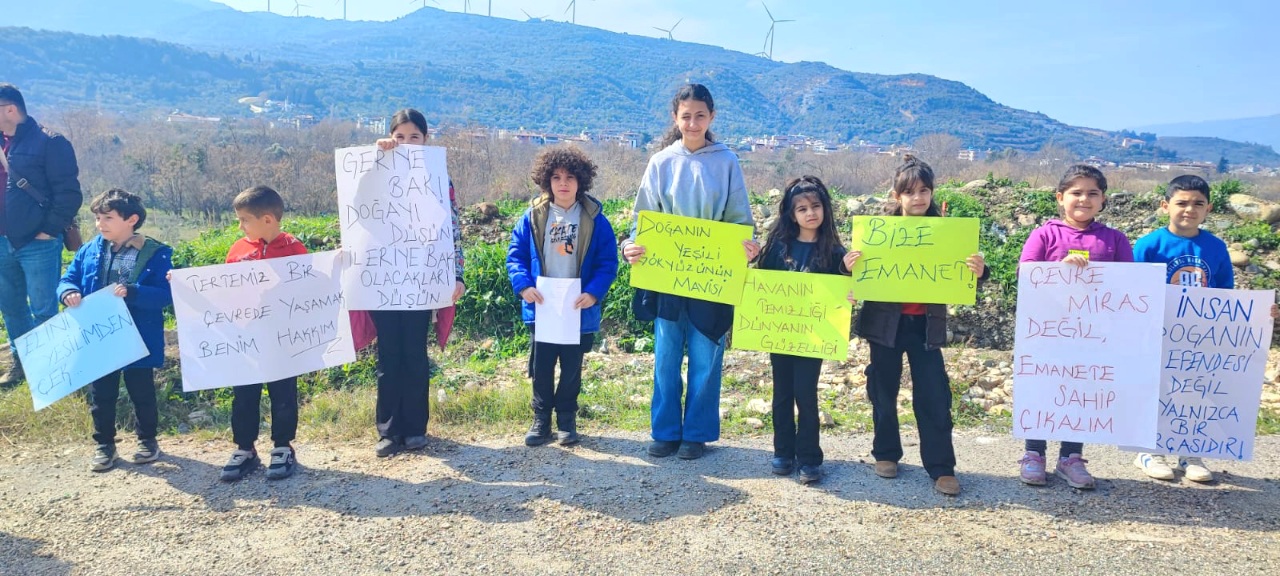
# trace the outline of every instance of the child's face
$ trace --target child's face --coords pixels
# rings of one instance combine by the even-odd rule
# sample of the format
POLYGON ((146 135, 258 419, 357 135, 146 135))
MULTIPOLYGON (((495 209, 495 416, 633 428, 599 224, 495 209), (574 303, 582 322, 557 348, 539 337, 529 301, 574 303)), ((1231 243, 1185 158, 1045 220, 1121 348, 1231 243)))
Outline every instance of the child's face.
POLYGON ((1057 201, 1063 213, 1064 219, 1070 224, 1086 224, 1092 222, 1103 207, 1104 201, 1104 194, 1093 178, 1081 177, 1072 181, 1070 187, 1064 191, 1056 194, 1057 201))
POLYGON ((705 102, 689 99, 679 103, 673 118, 683 137, 687 139, 703 139, 714 118, 714 113, 709 110, 705 102))
POLYGON ((1176 234, 1182 236, 1193 236, 1198 234, 1199 228, 1206 218, 1210 208, 1208 200, 1204 195, 1197 191, 1179 190, 1167 199, 1162 201, 1161 206, 1168 213, 1170 220, 1169 229, 1176 234))
POLYGON ((907 191, 899 193, 895 192, 895 199, 901 204, 904 216, 922 216, 926 214, 932 202, 933 190, 928 187, 922 182, 916 180, 907 191))
POLYGON ((257 216, 244 209, 237 209, 236 213, 240 229, 248 239, 258 241, 273 239, 279 232, 279 222, 270 213, 257 216))
POLYGON ((565 168, 556 168, 553 172, 550 181, 550 186, 555 203, 563 207, 571 206, 576 200, 578 189, 578 182, 575 176, 565 168))
POLYGON ((792 217, 801 230, 815 233, 823 223, 824 213, 822 203, 815 194, 802 194, 792 199, 792 217))
POLYGON ((121 217, 117 211, 111 210, 104 213, 95 213, 95 227, 105 239, 115 244, 123 243, 134 235, 134 227, 140 218, 137 214, 126 219, 121 217))
POLYGON ((400 144, 410 144, 421 145, 425 144, 426 136, 416 125, 411 122, 404 122, 394 127, 390 136, 400 144))

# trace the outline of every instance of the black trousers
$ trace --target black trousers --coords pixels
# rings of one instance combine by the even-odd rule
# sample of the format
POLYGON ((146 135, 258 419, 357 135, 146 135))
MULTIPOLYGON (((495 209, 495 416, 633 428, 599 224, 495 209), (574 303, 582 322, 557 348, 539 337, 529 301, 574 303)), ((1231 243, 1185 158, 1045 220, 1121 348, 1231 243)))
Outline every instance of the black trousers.
MULTIPOLYGON (((1083 455, 1083 443, 1079 442, 1074 442, 1064 441, 1060 443, 1059 458, 1066 458, 1073 454, 1079 454, 1083 455)), ((1037 453, 1044 457, 1047 449, 1047 441, 1027 439, 1025 442, 1025 450, 1037 453)))
POLYGON ((137 421, 137 435, 140 440, 153 440, 157 437, 158 412, 153 368, 127 368, 114 371, 92 382, 90 386, 89 406, 94 428, 93 438, 98 445, 114 445, 116 438, 116 411, 119 394, 121 375, 134 408, 137 421))
MULTIPOLYGON (((270 399, 271 421, 271 437, 276 448, 290 446, 296 434, 298 419, 298 404, 297 377, 292 377, 265 384, 270 399)), ((240 450, 254 451, 254 446, 259 434, 261 415, 260 403, 264 384, 252 384, 233 387, 231 424, 234 442, 240 450)))
POLYGON ((428 334, 431 327, 432 310, 417 311, 371 311, 370 315, 377 332, 377 386, 376 423, 381 438, 401 438, 426 435, 428 417, 429 366, 427 352, 428 334))
POLYGON ((897 399, 901 382, 903 353, 908 357, 912 382, 912 400, 920 438, 920 452, 923 465, 931 478, 953 475, 956 461, 952 438, 951 392, 941 349, 927 350, 925 344, 925 316, 903 314, 896 335, 896 345, 892 348, 870 343, 870 363, 866 370, 868 395, 873 407, 874 434, 872 455, 878 461, 899 461, 903 455, 897 411, 897 399))
MULTIPOLYGON (((575 415, 579 407, 578 400, 581 391, 583 355, 592 348, 594 342, 594 333, 581 334, 580 344, 575 345, 555 344, 532 341, 529 363, 529 375, 532 380, 533 395, 531 407, 536 416, 550 416, 553 410, 557 415, 557 422, 563 426, 565 417, 575 415), (555 386, 555 372, 557 361, 560 367, 559 385, 555 386)), ((534 325, 530 325, 530 334, 534 333, 534 325)))
POLYGON ((819 444, 819 418, 817 386, 822 364, 821 359, 778 354, 770 354, 773 382, 772 410, 774 429, 774 457, 794 458, 802 465, 820 465, 823 461, 823 453, 819 444), (795 416, 798 410, 798 422, 795 416))

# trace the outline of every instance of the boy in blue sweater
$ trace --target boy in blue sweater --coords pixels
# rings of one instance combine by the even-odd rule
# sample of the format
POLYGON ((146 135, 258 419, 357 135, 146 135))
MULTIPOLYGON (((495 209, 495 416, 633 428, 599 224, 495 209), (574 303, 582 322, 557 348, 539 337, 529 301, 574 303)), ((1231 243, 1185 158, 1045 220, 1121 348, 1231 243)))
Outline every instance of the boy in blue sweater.
POLYGON ((116 297, 123 298, 149 353, 146 357, 91 383, 89 401, 97 448, 90 467, 91 471, 100 472, 112 469, 117 458, 116 441, 116 407, 122 375, 136 414, 138 443, 136 451, 128 460, 136 465, 156 461, 160 453, 157 441, 158 412, 153 370, 162 366, 164 357, 163 309, 173 302, 166 275, 172 267, 172 248, 137 233, 146 218, 146 212, 139 197, 119 189, 112 189, 96 197, 90 205, 99 235, 87 242, 78 250, 62 278, 57 290, 61 302, 68 307, 77 307, 84 296, 100 289, 111 290, 116 297))

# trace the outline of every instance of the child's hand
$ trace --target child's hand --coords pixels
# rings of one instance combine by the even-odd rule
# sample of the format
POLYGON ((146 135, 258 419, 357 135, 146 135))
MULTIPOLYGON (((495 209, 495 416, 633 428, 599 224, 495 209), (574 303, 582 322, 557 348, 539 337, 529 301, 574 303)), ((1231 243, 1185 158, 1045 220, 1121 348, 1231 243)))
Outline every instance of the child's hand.
POLYGON ((1270 309, 1270 316, 1274 319, 1280 319, 1280 308, 1277 304, 1273 303, 1270 309))
POLYGON ((78 307, 82 300, 82 296, 80 292, 72 291, 65 294, 62 299, 63 304, 70 308, 78 307))
POLYGON ((1084 267, 1088 265, 1088 258, 1080 254, 1070 254, 1061 261, 1061 262, 1081 267, 1084 267))
POLYGON ((850 290, 847 295, 847 299, 851 305, 852 306, 857 304, 857 301, 852 290, 850 290))
POLYGON ((456 281, 454 290, 452 296, 452 301, 455 305, 465 292, 465 287, 464 283, 460 281, 456 281))
POLYGON ((398 141, 393 138, 381 138, 376 141, 376 144, 379 149, 384 151, 393 149, 399 145, 399 141, 398 141))
POLYGON ((575 300, 574 305, 575 309, 586 309, 595 305, 597 301, 596 297, 588 293, 583 293, 575 300))
POLYGON ((171 282, 172 280, 172 270, 170 270, 166 272, 165 278, 167 282, 171 282))
POLYGON ((986 267, 984 258, 982 254, 978 253, 979 254, 974 254, 967 258, 966 264, 976 277, 981 277, 986 267))
POLYGON ((842 264, 847 272, 852 273, 852 270, 856 263, 856 262, 862 255, 860 251, 848 251, 842 259, 842 264))
POLYGON ((528 287, 519 294, 526 303, 535 304, 542 304, 544 301, 543 297, 539 291, 534 287, 528 287))
POLYGON ((743 245, 746 253, 747 261, 750 262, 754 261, 760 252, 760 247, 758 243, 753 240, 744 240, 743 245))
POLYGON ((633 243, 627 245, 622 251, 624 259, 626 259, 629 264, 636 264, 641 257, 645 254, 645 247, 633 243))
POLYGON ((127 296, 128 292, 127 287, 123 284, 117 283, 113 290, 113 294, 118 297, 123 298, 127 296))

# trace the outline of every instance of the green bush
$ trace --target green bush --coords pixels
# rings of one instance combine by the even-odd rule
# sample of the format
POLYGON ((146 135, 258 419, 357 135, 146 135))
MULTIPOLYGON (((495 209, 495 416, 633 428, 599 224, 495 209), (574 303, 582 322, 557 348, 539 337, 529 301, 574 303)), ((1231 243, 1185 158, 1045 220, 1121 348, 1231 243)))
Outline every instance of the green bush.
POLYGON ((1059 206, 1057 201, 1055 192, 1051 190, 1027 190, 1019 203, 1020 208, 1028 212, 1043 218, 1051 218, 1059 215, 1059 206))
POLYGON ((1273 232, 1269 224, 1262 221, 1255 221, 1234 226, 1223 233, 1223 237, 1231 241, 1244 243, 1253 240, 1258 240, 1258 249, 1270 250, 1280 247, 1280 236, 1273 232))
POLYGON ((1233 194, 1240 194, 1246 192, 1246 187, 1244 183, 1237 179, 1229 178, 1211 185, 1211 194, 1210 199, 1212 212, 1227 213, 1229 210, 1229 196, 1233 194))
POLYGON ((940 189, 935 195, 935 201, 940 207, 945 204, 947 208, 947 216, 981 218, 987 216, 984 204, 976 198, 963 192, 951 189, 940 189))

